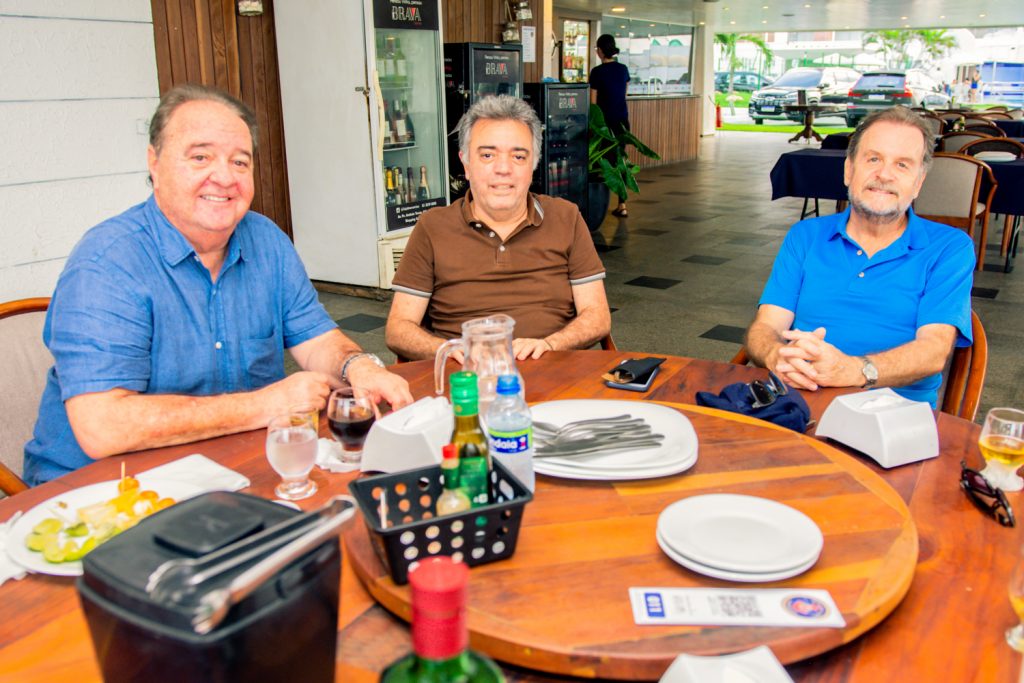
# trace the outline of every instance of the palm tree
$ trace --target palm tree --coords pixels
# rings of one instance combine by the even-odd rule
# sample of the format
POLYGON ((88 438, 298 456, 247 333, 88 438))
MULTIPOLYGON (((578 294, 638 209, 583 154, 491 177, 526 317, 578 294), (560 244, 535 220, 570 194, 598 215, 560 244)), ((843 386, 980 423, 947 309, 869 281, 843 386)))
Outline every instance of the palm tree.
MULTIPOLYGON (((737 46, 739 42, 748 42, 754 44, 764 57, 764 63, 768 63, 773 57, 772 52, 762 37, 749 34, 723 33, 715 33, 715 43, 721 46, 721 53, 728 65, 729 70, 728 87, 727 92, 731 95, 734 91, 734 76, 736 68, 742 65, 737 55, 737 46)), ((734 100, 729 100, 731 113, 735 114, 734 100)))
POLYGON ((880 30, 864 33, 862 40, 862 44, 865 48, 869 45, 875 44, 883 53, 887 68, 903 69, 907 68, 909 60, 907 51, 915 32, 907 30, 880 30))
POLYGON ((953 48, 957 47, 957 41, 955 37, 949 34, 943 29, 934 30, 932 29, 915 30, 915 37, 922 45, 921 61, 923 65, 928 65, 939 60, 949 52, 953 48))

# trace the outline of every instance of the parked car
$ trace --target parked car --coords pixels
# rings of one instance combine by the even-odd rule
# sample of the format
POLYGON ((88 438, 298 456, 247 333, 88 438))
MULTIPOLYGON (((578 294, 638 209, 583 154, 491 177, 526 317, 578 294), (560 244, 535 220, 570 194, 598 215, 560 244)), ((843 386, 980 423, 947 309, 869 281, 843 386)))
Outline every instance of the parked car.
MULTIPOLYGON (((755 72, 745 71, 737 71, 733 73, 733 90, 736 92, 752 92, 765 87, 771 84, 772 80, 755 72)), ((715 90, 721 92, 728 92, 729 78, 729 72, 715 72, 715 90)))
POLYGON ((769 87, 757 91, 752 95, 748 107, 749 116, 758 124, 762 124, 764 119, 768 119, 802 121, 802 114, 795 112, 784 112, 783 105, 797 104, 799 90, 807 90, 807 104, 835 104, 837 108, 834 112, 822 112, 816 116, 845 116, 845 104, 850 89, 860 77, 860 73, 847 67, 826 67, 822 68, 798 67, 787 71, 769 87))
POLYGON ((848 126, 854 127, 866 116, 874 111, 898 105, 904 105, 908 107, 943 108, 949 106, 950 96, 945 94, 940 84, 922 71, 913 69, 905 71, 876 71, 864 73, 850 91, 845 117, 848 126))

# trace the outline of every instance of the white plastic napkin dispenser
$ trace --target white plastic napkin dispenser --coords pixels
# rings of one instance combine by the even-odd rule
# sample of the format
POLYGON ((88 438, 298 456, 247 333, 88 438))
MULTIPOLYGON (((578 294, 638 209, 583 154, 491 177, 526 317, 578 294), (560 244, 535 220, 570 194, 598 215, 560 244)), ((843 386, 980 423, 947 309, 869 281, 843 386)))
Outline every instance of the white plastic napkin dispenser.
POLYGON ((835 397, 827 408, 816 430, 816 436, 831 438, 867 455, 886 469, 934 457, 939 454, 938 433, 934 415, 929 403, 913 401, 900 396, 889 387, 835 397))
POLYGON ((441 448, 450 441, 454 425, 454 414, 446 397, 426 397, 377 420, 372 426, 364 445, 360 470, 388 473, 438 464, 441 460, 441 448))

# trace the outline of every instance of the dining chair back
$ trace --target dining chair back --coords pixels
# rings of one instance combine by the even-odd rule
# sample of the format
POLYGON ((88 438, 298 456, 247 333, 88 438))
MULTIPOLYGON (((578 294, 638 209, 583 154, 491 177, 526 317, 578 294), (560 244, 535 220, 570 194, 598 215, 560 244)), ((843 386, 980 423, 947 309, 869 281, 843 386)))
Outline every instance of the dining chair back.
POLYGON ((936 153, 919 193, 913 204, 915 212, 922 217, 964 229, 975 240, 975 226, 979 220, 981 226, 977 260, 977 271, 983 269, 986 246, 990 205, 997 185, 990 166, 975 158, 964 154, 936 153), (986 179, 989 190, 981 197, 982 184, 986 179))
MULTIPOLYGON (((978 152, 1006 152, 1014 154, 1018 160, 1024 158, 1024 143, 1012 138, 1004 137, 1000 138, 988 138, 969 143, 962 148, 959 153, 974 157, 978 152)), ((1016 245, 1016 238, 1020 228, 1021 216, 1014 216, 1007 214, 1004 218, 1002 236, 1000 242, 1000 256, 1005 257, 1004 266, 1004 272, 1010 272, 1012 268, 1011 261, 1015 257, 1016 245)))
POLYGON ((0 303, 0 338, 4 341, 5 351, 0 357, 0 373, 3 389, 0 393, 0 491, 8 495, 13 495, 28 488, 21 478, 23 468, 23 446, 31 437, 48 371, 54 362, 42 339, 42 330, 50 298, 31 298, 0 303))
MULTIPOLYGON (((972 310, 971 317, 973 342, 970 347, 955 347, 940 393, 940 409, 944 412, 971 421, 975 419, 986 376, 988 349, 986 333, 977 314, 972 310)), ((744 346, 739 351, 730 362, 739 365, 747 365, 750 360, 744 346)))
POLYGON ((1002 111, 994 111, 992 112, 987 112, 981 115, 987 120, 1013 120, 1006 112, 1002 111))
POLYGON ((1005 133, 1002 129, 993 123, 989 122, 984 124, 976 123, 969 123, 964 126, 964 131, 997 137, 1004 137, 1005 133))
POLYGON ((1024 109, 1017 109, 1013 110, 1007 111, 1007 115, 1013 120, 1024 120, 1024 109))
POLYGON ((990 125, 994 125, 987 119, 983 116, 976 114, 970 115, 964 117, 965 124, 968 125, 975 124, 990 125))
POLYGON ((970 421, 975 420, 986 376, 988 351, 987 338, 984 328, 977 314, 972 310, 971 316, 973 344, 968 347, 959 347, 954 350, 945 382, 941 405, 942 411, 970 421))
POLYGON ((976 112, 983 116, 987 115, 991 113, 997 113, 1006 112, 1009 108, 1005 105, 992 105, 984 110, 976 112))
POLYGON ((936 152, 956 153, 966 144, 979 139, 983 139, 990 136, 972 132, 958 132, 944 134, 936 146, 936 152))
POLYGON ((943 134, 944 130, 945 122, 939 117, 929 113, 919 113, 923 121, 930 129, 933 136, 937 137, 943 134))

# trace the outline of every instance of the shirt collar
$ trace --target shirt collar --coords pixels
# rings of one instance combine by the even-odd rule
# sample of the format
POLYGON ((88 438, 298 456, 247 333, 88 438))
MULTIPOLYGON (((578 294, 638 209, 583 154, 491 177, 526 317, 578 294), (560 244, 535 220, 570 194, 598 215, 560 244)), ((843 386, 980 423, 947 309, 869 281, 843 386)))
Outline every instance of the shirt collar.
MULTIPOLYGON (((917 216, 912 207, 907 210, 908 216, 907 226, 904 232, 890 247, 899 244, 906 244, 907 249, 915 250, 927 247, 930 242, 927 230, 921 218, 917 216)), ((846 230, 851 211, 849 204, 842 213, 836 214, 829 239, 841 237, 853 243, 846 230)))
MULTIPOLYGON (((171 266, 176 266, 190 257, 196 256, 195 249, 185 237, 167 218, 155 201, 155 195, 151 194, 146 203, 145 209, 150 219, 146 224, 146 228, 157 246, 162 258, 171 266)), ((244 261, 244 255, 241 243, 241 239, 238 234, 249 216, 245 216, 234 230, 228 244, 228 251, 221 272, 238 261, 244 261)))
MULTIPOLYGON (((518 227, 513 233, 518 232, 521 228, 541 225, 544 215, 538 196, 531 192, 527 195, 528 209, 527 216, 524 224, 518 227)), ((476 219, 473 215, 471 208, 472 193, 469 189, 466 195, 461 199, 462 204, 460 211, 465 224, 473 228, 488 227, 485 223, 476 219)))

